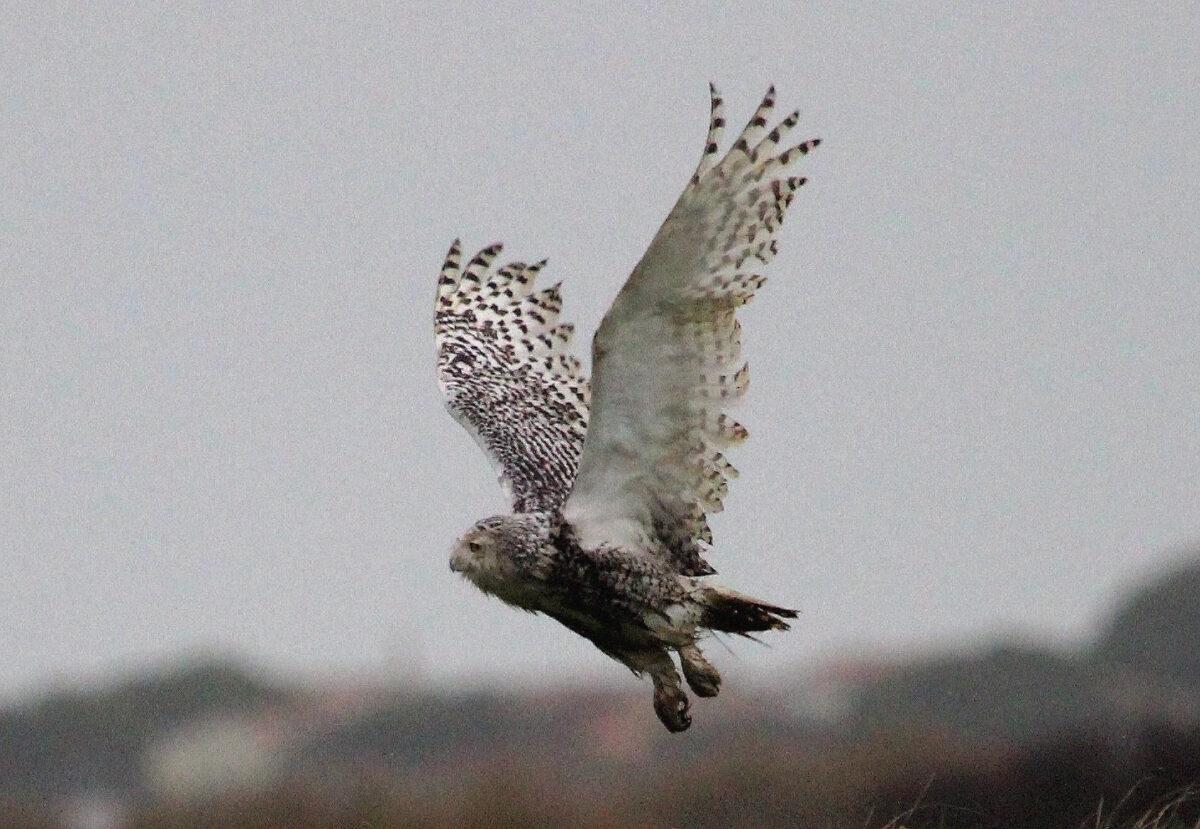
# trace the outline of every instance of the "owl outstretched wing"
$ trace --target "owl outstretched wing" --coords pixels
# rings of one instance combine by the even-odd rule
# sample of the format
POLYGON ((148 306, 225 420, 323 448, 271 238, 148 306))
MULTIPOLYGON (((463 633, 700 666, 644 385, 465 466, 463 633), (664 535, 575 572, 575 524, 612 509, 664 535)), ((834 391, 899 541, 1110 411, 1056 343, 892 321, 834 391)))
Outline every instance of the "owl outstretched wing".
POLYGON ((456 239, 449 251, 439 278, 435 307, 435 332, 438 378, 448 411, 470 433, 494 465, 516 512, 557 509, 566 497, 575 476, 587 423, 589 391, 587 380, 580 373, 579 361, 568 353, 574 326, 557 322, 562 303, 559 284, 536 292, 533 284, 545 261, 531 265, 517 262, 491 269, 503 246, 496 244, 483 249, 463 267, 461 246, 456 239))
POLYGON ((713 87, 709 137, 699 167, 601 323, 593 343, 592 409, 577 477, 562 512, 584 546, 613 545, 661 556, 685 576, 716 572, 703 558, 712 540, 705 513, 719 511, 735 471, 720 451, 743 440, 748 434, 725 410, 748 389, 748 368, 740 359, 740 327, 735 313, 765 283, 761 272, 776 252, 776 235, 795 192, 807 179, 785 175, 790 164, 820 144, 816 138, 780 152, 782 137, 798 122, 798 112, 788 115, 777 127, 767 128, 776 97, 773 86, 731 149, 719 160, 717 154, 724 121, 721 98, 713 87))

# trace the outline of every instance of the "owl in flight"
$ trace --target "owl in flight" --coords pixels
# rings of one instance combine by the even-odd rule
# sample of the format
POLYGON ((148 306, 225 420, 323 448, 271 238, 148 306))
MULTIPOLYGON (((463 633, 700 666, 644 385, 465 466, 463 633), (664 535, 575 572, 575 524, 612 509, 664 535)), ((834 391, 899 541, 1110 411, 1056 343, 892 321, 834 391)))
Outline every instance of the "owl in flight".
POLYGON ((776 252, 776 235, 796 191, 807 179, 786 174, 791 164, 820 144, 815 138, 781 151, 781 142, 800 117, 793 112, 772 128, 767 124, 776 100, 773 86, 728 153, 717 155, 725 120, 720 95, 711 87, 711 119, 705 148, 696 172, 606 314, 593 340, 591 386, 568 351, 574 326, 560 322, 560 285, 535 291, 535 281, 545 263, 514 262, 492 269, 502 245, 489 245, 464 264, 458 240, 450 248, 438 281, 435 314, 438 380, 448 409, 491 459, 512 502, 512 513, 480 520, 461 537, 453 550, 449 566, 486 592, 522 609, 549 615, 637 674, 652 678, 654 710, 667 729, 676 733, 690 726, 689 703, 670 653, 677 652, 684 679, 697 696, 716 696, 721 676, 700 650, 699 641, 713 631, 745 635, 787 628, 796 611, 735 592, 709 578, 715 571, 706 559, 712 540, 705 513, 719 511, 735 470, 721 452, 747 438, 747 431, 725 411, 747 392, 748 369, 740 360, 740 326, 735 313, 765 283, 762 271, 776 252))

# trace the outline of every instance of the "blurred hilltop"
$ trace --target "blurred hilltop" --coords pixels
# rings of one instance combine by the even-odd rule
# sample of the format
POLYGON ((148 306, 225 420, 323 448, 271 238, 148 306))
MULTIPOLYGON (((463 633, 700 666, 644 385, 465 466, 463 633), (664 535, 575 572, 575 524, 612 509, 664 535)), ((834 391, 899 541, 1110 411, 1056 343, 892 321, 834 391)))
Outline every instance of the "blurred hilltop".
MULTIPOLYGON (((1124 825, 1200 782, 1200 565, 1199 561, 1176 569, 1127 597, 1104 623, 1094 645, 1074 653, 1015 643, 894 663, 846 660, 754 689, 740 687, 705 705, 690 732, 674 737, 658 727, 641 685, 631 682, 627 691, 447 692, 366 686, 303 686, 270 680, 234 662, 192 662, 97 689, 62 692, 0 712, 0 826, 78 829, 185 826, 239 827, 578 826, 596 827, 881 826, 902 813, 906 827, 1060 827, 1124 825)), ((1175 826, 1200 820, 1200 807, 1182 802, 1175 826)))

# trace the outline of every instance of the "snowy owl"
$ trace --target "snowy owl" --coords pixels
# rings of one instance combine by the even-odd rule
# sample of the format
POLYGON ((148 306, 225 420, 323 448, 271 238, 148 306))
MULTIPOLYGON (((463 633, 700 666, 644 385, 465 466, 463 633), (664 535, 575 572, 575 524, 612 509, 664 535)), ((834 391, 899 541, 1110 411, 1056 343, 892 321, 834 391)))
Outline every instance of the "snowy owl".
POLYGON ((482 590, 524 610, 549 615, 652 683, 654 711, 671 732, 690 726, 689 703, 670 653, 676 652, 688 687, 701 698, 717 695, 721 677, 697 645, 711 631, 745 635, 787 628, 796 611, 741 594, 712 581, 714 570, 705 559, 713 542, 705 514, 719 511, 735 470, 721 452, 746 438, 747 431, 725 411, 747 391, 748 370, 740 360, 740 326, 735 313, 765 283, 761 272, 776 252, 775 238, 793 196, 806 179, 787 175, 789 166, 821 143, 814 138, 780 152, 782 138, 799 120, 796 112, 769 128, 776 93, 772 87, 728 153, 718 156, 724 121, 721 96, 711 87, 711 118, 705 149, 695 173, 603 319, 593 340, 591 387, 568 349, 574 326, 560 322, 560 285, 536 291, 534 283, 545 263, 494 265, 502 245, 487 246, 464 264, 460 243, 453 242, 439 277, 434 313, 438 379, 449 413, 467 429, 494 464, 514 511, 476 522, 454 546, 449 565, 482 590))

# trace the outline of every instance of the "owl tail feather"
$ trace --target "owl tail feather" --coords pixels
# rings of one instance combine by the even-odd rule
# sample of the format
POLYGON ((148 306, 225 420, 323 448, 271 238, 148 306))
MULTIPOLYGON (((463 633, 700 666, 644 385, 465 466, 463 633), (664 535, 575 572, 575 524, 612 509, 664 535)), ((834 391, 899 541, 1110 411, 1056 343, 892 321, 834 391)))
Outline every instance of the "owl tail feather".
POLYGON ((711 585, 702 593, 704 609, 700 624, 712 630, 744 635, 769 630, 787 631, 790 625, 784 619, 797 618, 797 611, 768 603, 720 586, 711 585))

